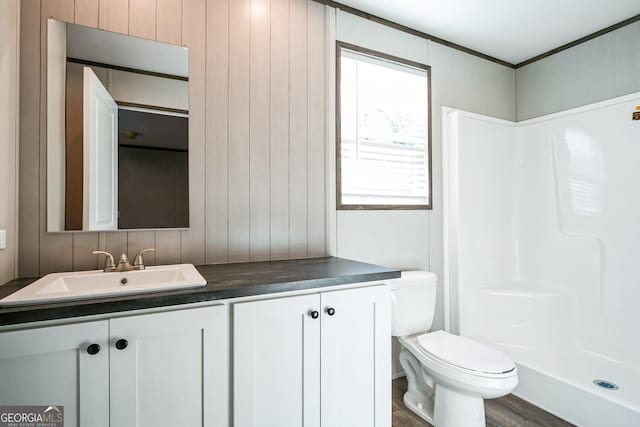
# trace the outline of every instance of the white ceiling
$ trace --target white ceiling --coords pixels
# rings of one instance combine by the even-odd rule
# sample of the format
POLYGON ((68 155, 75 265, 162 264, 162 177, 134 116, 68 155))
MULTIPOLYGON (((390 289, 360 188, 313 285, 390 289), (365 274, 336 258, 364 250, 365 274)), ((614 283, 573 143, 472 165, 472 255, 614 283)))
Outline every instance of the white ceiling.
POLYGON ((447 40, 514 64, 518 63, 602 29, 640 13, 640 1, 636 0, 336 0, 343 4, 447 40))

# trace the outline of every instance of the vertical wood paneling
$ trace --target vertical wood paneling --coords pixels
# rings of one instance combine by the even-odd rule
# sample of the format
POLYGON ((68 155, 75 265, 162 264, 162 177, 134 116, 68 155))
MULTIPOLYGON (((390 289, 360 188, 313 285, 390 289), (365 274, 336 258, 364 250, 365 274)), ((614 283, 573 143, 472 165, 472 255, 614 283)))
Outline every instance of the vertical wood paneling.
POLYGON ((249 86, 250 76, 250 0, 234 0, 230 1, 229 56, 230 71, 229 82, 229 150, 228 155, 229 181, 229 262, 245 261, 250 258, 250 193, 249 182, 250 148, 249 144, 250 136, 250 90, 249 86))
POLYGON ((156 36, 156 0, 129 0, 129 35, 155 40, 156 36))
POLYGON ((289 222, 290 256, 294 258, 307 257, 308 220, 307 215, 308 210, 307 199, 307 141, 308 131, 307 120, 308 116, 307 87, 308 80, 307 69, 307 30, 308 0, 292 0, 290 4, 290 116, 289 185, 290 196, 289 205, 290 209, 289 222))
MULTIPOLYGON (((39 275, 51 271, 101 268, 103 260, 90 254, 91 250, 98 248, 112 252, 117 256, 126 251, 132 258, 139 249, 156 246, 156 263, 192 262, 198 264, 325 255, 326 203, 325 173, 327 102, 327 60, 325 7, 305 0, 29 0, 22 0, 21 56, 20 235, 20 275, 39 275), (46 234, 44 184, 46 141, 45 76, 46 34, 45 17, 50 15, 66 21, 188 46, 190 65, 190 230, 182 231, 46 234)), ((151 254, 146 260, 150 265, 154 258, 151 254)))
POLYGON ((20 115, 19 178, 20 182, 19 203, 19 275, 26 277, 38 276, 40 272, 40 244, 39 209, 40 203, 39 168, 40 96, 40 57, 38 53, 40 49, 40 0, 21 0, 21 26, 20 30, 21 44, 20 67, 20 115))
POLYGON ((129 0, 99 0, 99 28, 128 35, 129 27, 129 0))
POLYGON ((181 232, 182 261, 197 264, 203 264, 205 260, 205 196, 206 192, 205 173, 205 157, 206 129, 205 125, 206 109, 205 97, 206 89, 206 15, 207 5, 206 0, 189 0, 183 14, 182 38, 183 42, 189 49, 189 97, 190 101, 189 134, 189 181, 190 215, 189 230, 181 232))
POLYGON ((181 242, 180 231, 156 231, 156 241, 155 245, 156 249, 156 264, 174 264, 181 263, 181 242))
POLYGON ((285 259, 289 257, 289 0, 271 0, 271 41, 270 80, 271 84, 270 105, 270 191, 271 255, 272 259, 285 259))
POLYGON ((123 253, 127 253, 128 247, 128 232, 108 232, 101 234, 101 250, 110 252, 114 257, 117 264, 119 256, 123 253))
POLYGON ((92 27, 98 27, 99 23, 99 0, 75 0, 75 23, 81 25, 92 27))
POLYGON ((183 0, 157 0, 156 31, 156 39, 159 41, 178 45, 182 45, 182 16, 183 0))
POLYGON ((270 124, 270 0, 251 0, 250 51, 250 153, 249 157, 250 185, 250 260, 257 261, 270 259, 270 151, 269 146, 270 124))
POLYGON ((207 214, 206 229, 207 236, 206 249, 206 263, 224 263, 228 261, 228 169, 229 67, 229 0, 212 0, 207 10, 207 76, 206 91, 207 126, 206 133, 207 137, 206 148, 206 210, 207 214))
POLYGON ((91 251, 99 249, 99 233, 73 233, 73 270, 91 270, 101 268, 104 266, 100 264, 97 256, 92 254, 91 251))
POLYGON ((50 0, 41 2, 41 23, 40 38, 41 42, 40 77, 40 138, 39 143, 40 171, 39 175, 40 187, 40 216, 39 220, 40 238, 40 275, 60 270, 69 271, 73 269, 73 234, 47 234, 46 213, 46 188, 47 130, 47 92, 46 88, 47 66, 46 60, 47 56, 47 34, 48 18, 50 17, 67 22, 74 22, 74 0, 50 0))
MULTIPOLYGON (((67 22, 74 22, 75 10, 75 0, 42 0, 41 5, 41 15, 42 21, 45 26, 42 30, 46 29, 46 22, 48 18, 52 18, 67 22)), ((40 40, 46 44, 46 36, 40 40)), ((40 52, 45 58, 47 53, 40 52)))
POLYGON ((311 1, 308 6, 308 132, 308 158, 307 162, 308 184, 308 256, 312 257, 325 255, 326 251, 325 237, 326 233, 325 216, 325 143, 326 139, 325 100, 325 80, 327 65, 326 55, 325 24, 325 16, 324 5, 311 1))

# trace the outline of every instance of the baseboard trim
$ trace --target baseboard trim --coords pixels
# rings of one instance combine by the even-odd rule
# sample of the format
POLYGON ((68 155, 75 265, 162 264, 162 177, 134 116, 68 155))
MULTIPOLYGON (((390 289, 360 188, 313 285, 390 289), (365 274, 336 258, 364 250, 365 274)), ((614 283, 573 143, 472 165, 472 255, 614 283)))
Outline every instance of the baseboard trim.
POLYGON ((392 374, 392 380, 398 379, 399 378, 404 377, 407 375, 403 372, 399 372, 401 373, 396 373, 392 374))

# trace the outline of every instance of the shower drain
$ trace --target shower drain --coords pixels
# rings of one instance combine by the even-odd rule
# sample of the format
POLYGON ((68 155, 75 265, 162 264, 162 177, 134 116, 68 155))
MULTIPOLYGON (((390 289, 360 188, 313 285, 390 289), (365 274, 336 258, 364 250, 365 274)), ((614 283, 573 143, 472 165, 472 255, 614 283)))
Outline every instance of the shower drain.
POLYGON ((597 379, 592 382, 597 386, 605 389, 612 390, 618 390, 619 387, 614 383, 605 380, 597 379))

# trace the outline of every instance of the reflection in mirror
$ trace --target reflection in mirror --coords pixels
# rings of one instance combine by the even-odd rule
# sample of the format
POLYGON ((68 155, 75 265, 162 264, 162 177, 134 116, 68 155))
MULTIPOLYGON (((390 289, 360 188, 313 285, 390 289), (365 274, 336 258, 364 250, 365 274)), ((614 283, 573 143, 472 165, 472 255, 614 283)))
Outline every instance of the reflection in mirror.
POLYGON ((47 72, 47 226, 49 232, 76 231, 102 231, 134 229, 187 228, 189 219, 188 166, 188 53, 186 48, 62 22, 50 19, 48 23, 47 72))

